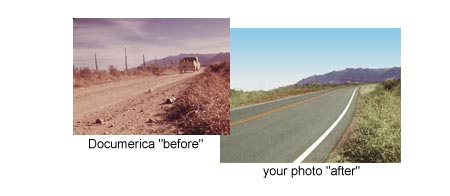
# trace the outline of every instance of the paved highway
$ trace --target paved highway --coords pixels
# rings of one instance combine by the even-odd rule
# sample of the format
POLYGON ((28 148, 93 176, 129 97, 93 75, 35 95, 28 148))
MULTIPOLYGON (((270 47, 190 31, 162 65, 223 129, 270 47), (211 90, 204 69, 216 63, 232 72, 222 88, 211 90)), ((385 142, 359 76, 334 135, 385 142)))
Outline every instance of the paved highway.
POLYGON ((221 153, 220 158, 222 163, 260 163, 319 162, 324 162, 351 121, 354 112, 357 95, 357 87, 347 87, 343 88, 326 90, 298 96, 291 97, 269 102, 233 109, 230 113, 231 136, 221 136, 221 153))

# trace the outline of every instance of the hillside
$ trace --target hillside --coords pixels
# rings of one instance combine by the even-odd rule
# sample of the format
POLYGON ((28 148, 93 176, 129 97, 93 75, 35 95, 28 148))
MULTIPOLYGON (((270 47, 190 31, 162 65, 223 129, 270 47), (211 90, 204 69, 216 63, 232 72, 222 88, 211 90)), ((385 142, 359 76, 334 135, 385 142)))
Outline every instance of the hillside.
POLYGON ((401 78, 401 67, 394 67, 392 68, 369 69, 367 68, 349 68, 344 70, 331 72, 321 75, 315 75, 301 80, 296 84, 303 85, 315 83, 326 84, 342 84, 348 82, 365 82, 363 83, 372 82, 382 82, 390 78, 401 78))

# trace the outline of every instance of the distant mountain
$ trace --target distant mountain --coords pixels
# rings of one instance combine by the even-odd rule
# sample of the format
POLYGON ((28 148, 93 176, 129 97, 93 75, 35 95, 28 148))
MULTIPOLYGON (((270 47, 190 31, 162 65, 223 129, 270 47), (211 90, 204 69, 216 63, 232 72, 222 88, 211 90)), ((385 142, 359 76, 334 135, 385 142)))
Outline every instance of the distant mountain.
POLYGON ((228 61, 229 63, 230 59, 230 53, 228 52, 226 53, 217 53, 216 55, 209 59, 204 59, 204 61, 200 60, 201 63, 205 65, 207 65, 216 64, 224 61, 228 61))
MULTIPOLYGON (((188 54, 184 53, 174 56, 170 56, 160 59, 156 59, 156 64, 161 66, 177 65, 179 60, 180 59, 186 57, 197 56, 202 66, 205 66, 217 63, 224 61, 230 61, 230 53, 228 52, 224 53, 219 53, 199 54, 190 53, 188 54)), ((150 60, 146 61, 146 65, 148 65, 155 64, 155 59, 150 60)), ((138 65, 142 67, 142 64, 138 65)))
POLYGON ((301 85, 310 84, 314 83, 327 84, 333 83, 340 84, 348 82, 382 82, 387 79, 394 78, 401 78, 401 67, 394 67, 392 68, 371 69, 365 68, 348 68, 344 70, 330 72, 326 74, 320 75, 315 75, 301 80, 296 84, 301 85))

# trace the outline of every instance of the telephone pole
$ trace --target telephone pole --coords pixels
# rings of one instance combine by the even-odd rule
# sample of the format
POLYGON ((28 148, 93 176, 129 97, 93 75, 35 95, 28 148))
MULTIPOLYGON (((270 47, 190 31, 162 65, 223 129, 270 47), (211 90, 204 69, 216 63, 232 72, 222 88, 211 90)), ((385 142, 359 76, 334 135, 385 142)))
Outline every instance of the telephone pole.
POLYGON ((155 55, 155 67, 157 67, 157 60, 155 55))
POLYGON ((127 67, 127 58, 126 47, 125 50, 125 64, 126 72, 128 70, 127 67))

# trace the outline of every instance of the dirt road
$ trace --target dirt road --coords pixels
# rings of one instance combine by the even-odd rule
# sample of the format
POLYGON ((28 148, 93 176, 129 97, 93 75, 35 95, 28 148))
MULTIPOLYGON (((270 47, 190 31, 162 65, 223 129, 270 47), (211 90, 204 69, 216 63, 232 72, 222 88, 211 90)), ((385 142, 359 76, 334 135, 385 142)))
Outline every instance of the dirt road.
POLYGON ((170 124, 162 122, 161 116, 165 108, 170 107, 161 103, 166 99, 177 94, 187 86, 193 76, 200 74, 203 70, 199 72, 169 75, 156 77, 147 77, 139 78, 76 89, 74 89, 73 101, 74 103, 74 134, 157 134, 153 131, 161 130, 158 134, 170 134, 170 124), (96 122, 98 118, 102 122, 96 122))

